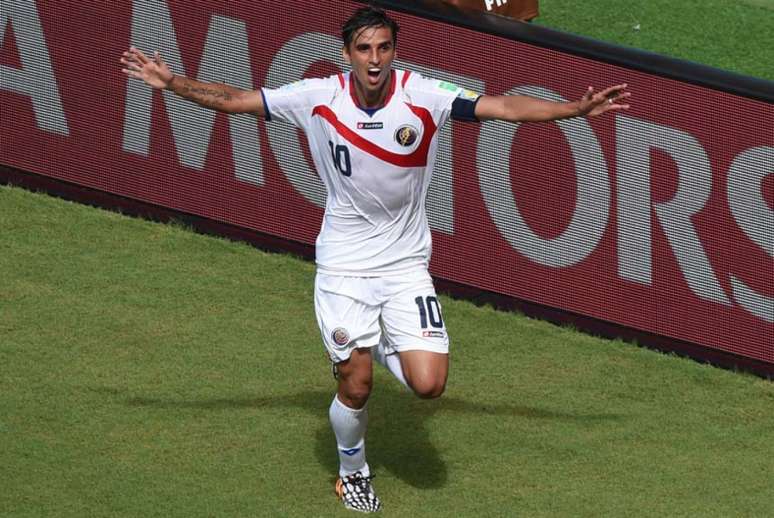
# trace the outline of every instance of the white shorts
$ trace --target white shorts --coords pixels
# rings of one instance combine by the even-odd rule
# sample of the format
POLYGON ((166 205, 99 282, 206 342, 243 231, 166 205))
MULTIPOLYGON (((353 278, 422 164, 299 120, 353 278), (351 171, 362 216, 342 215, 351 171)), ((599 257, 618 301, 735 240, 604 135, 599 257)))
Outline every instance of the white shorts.
POLYGON ((387 354, 410 350, 422 350, 448 354, 449 342, 439 303, 429 274, 425 269, 403 275, 379 277, 346 277, 317 273, 315 283, 315 303, 316 315, 325 347, 332 362, 336 363, 347 360, 354 348, 370 347, 382 343, 387 354))

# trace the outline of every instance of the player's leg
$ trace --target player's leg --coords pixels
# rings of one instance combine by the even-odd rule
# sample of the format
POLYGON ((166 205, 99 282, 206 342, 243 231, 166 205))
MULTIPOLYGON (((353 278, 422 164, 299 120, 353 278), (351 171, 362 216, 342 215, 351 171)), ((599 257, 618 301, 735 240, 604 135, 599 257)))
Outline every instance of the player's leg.
POLYGON ((420 398, 437 398, 444 392, 449 369, 448 352, 449 342, 440 306, 429 274, 424 270, 392 280, 390 288, 391 295, 382 308, 383 340, 389 344, 387 349, 398 353, 402 373, 408 385, 420 398))
POLYGON ((392 350, 386 342, 383 335, 383 338, 377 346, 372 348, 372 356, 375 361, 384 367, 403 385, 407 388, 411 389, 404 374, 400 357, 397 351, 392 350))
POLYGON ((432 399, 441 396, 445 390, 449 366, 448 353, 441 353, 422 350, 404 350, 398 353, 403 371, 408 384, 419 398, 432 399))
POLYGON ((378 343, 381 332, 379 324, 379 307, 359 301, 358 292, 367 288, 361 280, 350 280, 317 274, 315 285, 315 309, 323 340, 329 357, 334 364, 334 371, 338 380, 338 388, 329 409, 329 417, 336 440, 340 464, 336 492, 346 507, 367 512, 378 510, 381 505, 370 485, 370 470, 365 457, 365 437, 368 419, 367 402, 372 387, 372 366, 370 348, 378 343))
POLYGON ((349 360, 336 364, 338 379, 338 387, 337 396, 340 402, 353 409, 361 409, 365 407, 372 388, 372 369, 371 348, 359 348, 352 351, 349 360))
POLYGON ((329 417, 336 439, 339 458, 339 476, 335 488, 336 493, 347 508, 365 512, 378 511, 381 507, 381 502, 375 494, 371 485, 372 474, 366 461, 365 446, 365 437, 368 419, 367 402, 372 386, 372 366, 370 348, 359 348, 352 351, 349 359, 336 365, 338 377, 338 390, 329 410, 329 417))
POLYGON ((365 348, 353 350, 348 360, 338 363, 336 367, 338 372, 338 390, 330 407, 329 414, 330 420, 337 442, 340 463, 339 476, 344 477, 359 471, 365 476, 371 475, 366 461, 364 441, 368 418, 366 405, 372 386, 372 366, 370 349, 365 348))

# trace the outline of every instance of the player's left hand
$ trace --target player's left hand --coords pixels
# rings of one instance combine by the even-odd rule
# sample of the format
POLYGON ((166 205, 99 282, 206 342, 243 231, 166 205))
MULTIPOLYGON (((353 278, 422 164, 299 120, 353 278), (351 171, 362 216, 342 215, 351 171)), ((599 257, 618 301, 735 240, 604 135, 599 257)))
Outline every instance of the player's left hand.
POLYGON ((632 95, 626 91, 628 84, 621 84, 612 86, 597 92, 590 86, 578 103, 578 115, 583 116, 596 116, 601 115, 609 111, 628 110, 631 105, 622 103, 632 95))

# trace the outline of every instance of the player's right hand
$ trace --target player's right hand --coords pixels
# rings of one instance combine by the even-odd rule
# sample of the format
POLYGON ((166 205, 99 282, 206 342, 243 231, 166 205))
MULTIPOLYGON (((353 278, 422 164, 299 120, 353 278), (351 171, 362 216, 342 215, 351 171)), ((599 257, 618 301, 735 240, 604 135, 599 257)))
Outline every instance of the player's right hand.
POLYGON ((174 75, 169 67, 163 60, 157 50, 154 54, 154 58, 151 60, 140 50, 133 46, 128 51, 124 52, 120 61, 125 66, 121 71, 130 77, 142 80, 153 88, 166 88, 172 80, 174 75))

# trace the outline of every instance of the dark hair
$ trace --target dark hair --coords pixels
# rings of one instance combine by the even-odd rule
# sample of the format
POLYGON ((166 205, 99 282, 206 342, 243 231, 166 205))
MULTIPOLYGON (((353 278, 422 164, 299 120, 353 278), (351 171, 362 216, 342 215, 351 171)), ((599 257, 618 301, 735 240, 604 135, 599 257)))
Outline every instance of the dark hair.
POLYGON ((376 28, 385 27, 390 29, 392 33, 393 46, 397 45, 397 35, 399 27, 396 21, 388 16, 384 10, 371 6, 367 6, 356 10, 348 20, 344 24, 342 28, 342 38, 345 47, 349 47, 349 45, 356 36, 366 28, 376 28))

